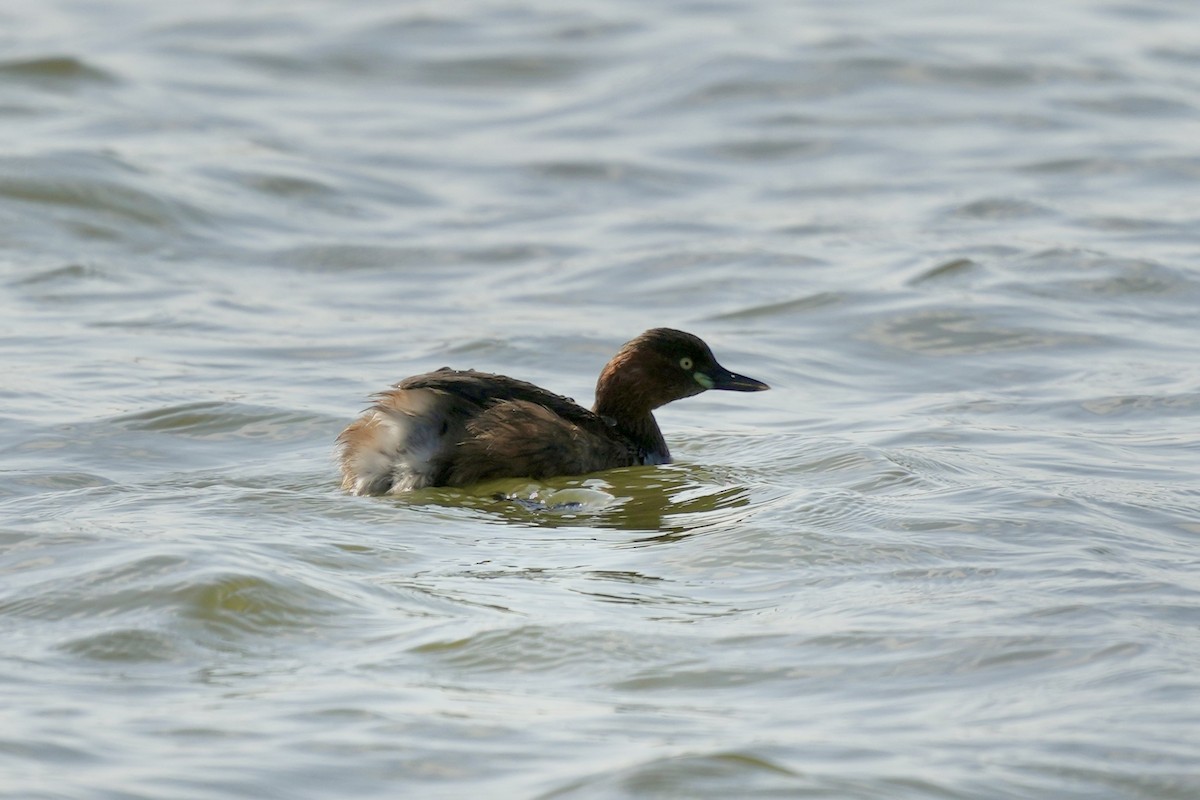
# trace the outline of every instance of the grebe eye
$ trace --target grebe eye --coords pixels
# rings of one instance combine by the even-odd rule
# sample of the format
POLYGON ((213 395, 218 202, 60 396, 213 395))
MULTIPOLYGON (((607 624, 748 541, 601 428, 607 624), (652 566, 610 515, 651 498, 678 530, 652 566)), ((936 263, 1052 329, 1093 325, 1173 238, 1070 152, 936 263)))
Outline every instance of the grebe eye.
POLYGON ((693 360, 689 357, 684 357, 680 358, 679 364, 684 370, 688 370, 692 369, 693 365, 693 360))

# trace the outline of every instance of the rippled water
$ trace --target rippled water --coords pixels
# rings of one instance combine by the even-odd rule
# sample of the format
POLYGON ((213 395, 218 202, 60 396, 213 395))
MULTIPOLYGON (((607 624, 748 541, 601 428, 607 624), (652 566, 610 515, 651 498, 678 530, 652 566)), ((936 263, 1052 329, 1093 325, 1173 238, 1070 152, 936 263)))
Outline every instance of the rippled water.
POLYGON ((0 618, 0 795, 13 798, 462 797, 1194 798, 1200 795, 1200 324, 1200 8, 1189 2, 915 3, 623 2, 577 6, 531 1, 430 4, 279 2, 196 4, 11 0, 0 11, 0 618), (727 366, 773 384, 771 393, 691 398, 660 413, 676 465, 383 499, 348 498, 338 491, 331 441, 372 392, 403 376, 448 364, 513 374, 589 402, 597 370, 624 340, 656 324, 700 333, 727 366))

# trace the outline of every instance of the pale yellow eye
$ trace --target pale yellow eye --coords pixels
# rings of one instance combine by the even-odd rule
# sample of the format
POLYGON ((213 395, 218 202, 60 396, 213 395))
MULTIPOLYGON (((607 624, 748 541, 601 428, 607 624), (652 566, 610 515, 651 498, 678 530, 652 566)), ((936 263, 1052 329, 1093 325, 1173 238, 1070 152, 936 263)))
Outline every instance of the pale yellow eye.
POLYGON ((690 370, 693 366, 693 360, 689 357, 681 357, 679 364, 685 370, 690 370))

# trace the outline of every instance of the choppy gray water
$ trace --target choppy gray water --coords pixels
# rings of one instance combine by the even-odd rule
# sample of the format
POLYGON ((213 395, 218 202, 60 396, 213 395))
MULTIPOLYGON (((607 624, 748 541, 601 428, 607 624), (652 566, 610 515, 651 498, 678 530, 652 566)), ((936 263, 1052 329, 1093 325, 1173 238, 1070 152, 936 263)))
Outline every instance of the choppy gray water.
POLYGON ((16 798, 1197 798, 1200 790, 1200 10, 1194 2, 719 2, 203 3, 9 1, 0 16, 0 796, 16 798), (773 384, 768 394, 692 398, 659 414, 678 464, 505 488, 522 496, 584 502, 557 512, 494 500, 488 492, 427 491, 402 499, 347 498, 337 488, 331 441, 372 392, 405 375, 449 364, 514 374, 588 402, 597 371, 620 343, 651 325, 679 326, 706 337, 725 365, 773 384))

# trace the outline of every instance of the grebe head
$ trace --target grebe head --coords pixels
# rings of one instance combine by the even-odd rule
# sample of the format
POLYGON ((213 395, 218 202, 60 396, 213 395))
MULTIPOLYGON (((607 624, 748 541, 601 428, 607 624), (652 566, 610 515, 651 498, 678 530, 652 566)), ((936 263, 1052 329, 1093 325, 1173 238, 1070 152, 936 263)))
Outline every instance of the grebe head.
POLYGON ((730 371, 719 364, 706 343, 692 334, 669 328, 653 328, 625 344, 604 368, 597 383, 596 396, 596 410, 598 414, 619 417, 645 414, 667 403, 711 389, 747 392, 762 391, 769 388, 765 383, 730 371))

